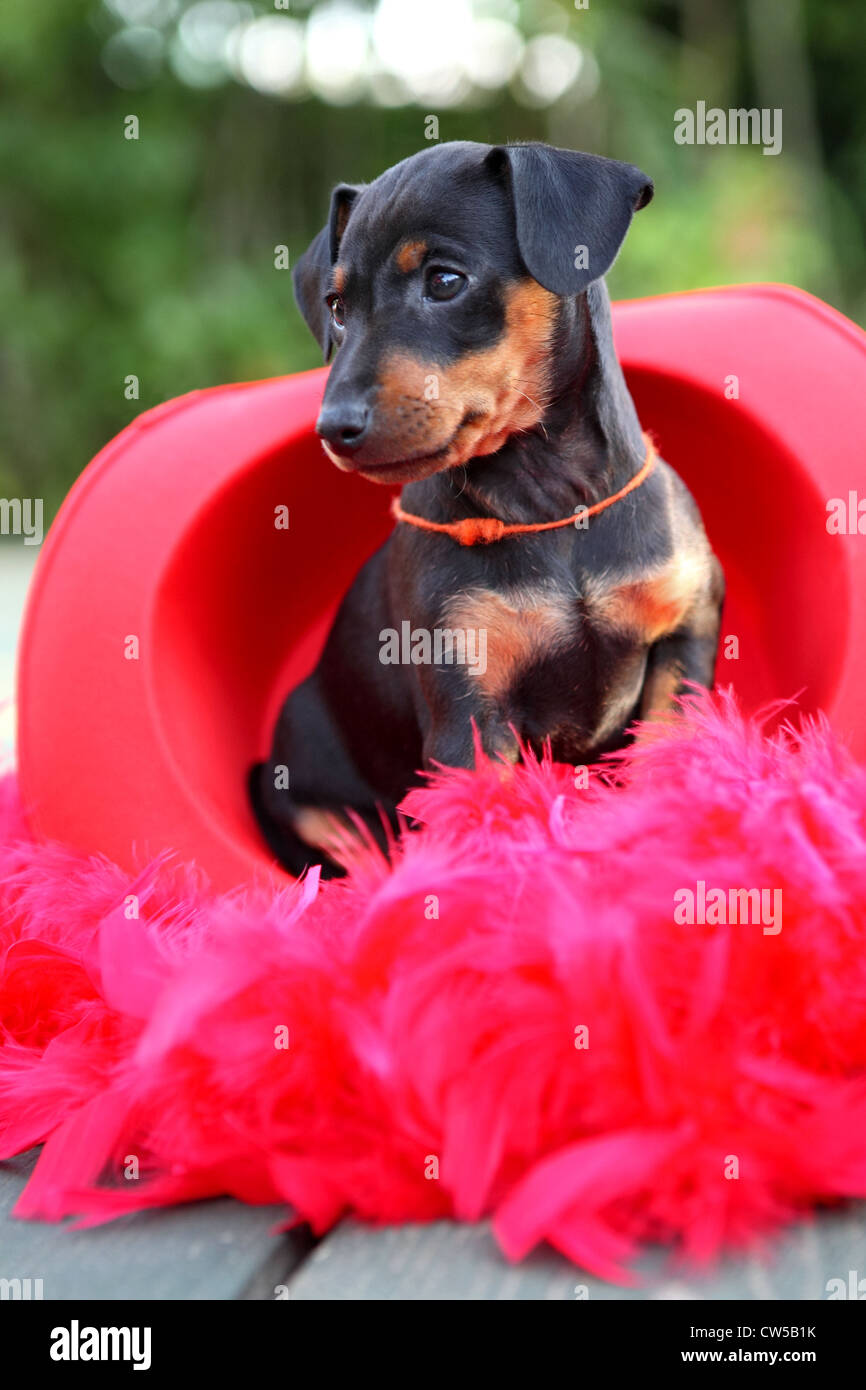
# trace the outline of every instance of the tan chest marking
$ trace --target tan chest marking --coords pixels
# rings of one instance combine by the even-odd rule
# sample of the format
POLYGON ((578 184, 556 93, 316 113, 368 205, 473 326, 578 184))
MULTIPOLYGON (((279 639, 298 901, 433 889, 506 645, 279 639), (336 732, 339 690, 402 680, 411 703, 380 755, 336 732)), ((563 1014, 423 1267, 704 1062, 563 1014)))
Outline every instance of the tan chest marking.
POLYGON ((613 584, 598 581, 587 596, 590 616, 608 628, 631 635, 651 645, 663 636, 676 630, 706 592, 710 579, 709 557, 701 552, 686 551, 676 555, 663 567, 651 574, 613 584))
POLYGON ((536 661, 542 660, 566 646, 573 636, 575 621, 573 605, 565 596, 540 589, 527 588, 503 593, 481 589, 470 590, 456 597, 447 606, 443 615, 445 627, 471 629, 486 633, 486 670, 472 680, 487 697, 497 699, 505 695, 523 671, 536 661))

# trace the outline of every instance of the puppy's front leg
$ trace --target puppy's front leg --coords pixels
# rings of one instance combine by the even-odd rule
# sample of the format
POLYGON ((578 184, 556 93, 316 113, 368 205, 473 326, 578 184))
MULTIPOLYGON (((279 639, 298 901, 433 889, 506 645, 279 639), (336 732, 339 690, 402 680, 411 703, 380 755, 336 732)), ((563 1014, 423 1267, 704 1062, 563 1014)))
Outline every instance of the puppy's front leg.
POLYGON ((708 550, 704 580, 675 630, 662 636, 653 644, 648 652, 645 677, 638 709, 638 717, 643 720, 667 709, 675 708, 677 699, 693 684, 712 691, 725 593, 724 573, 716 556, 708 550))
POLYGON ((674 707, 678 697, 687 692, 689 684, 696 684, 709 690, 713 688, 721 618, 721 604, 707 601, 682 628, 656 642, 649 653, 639 708, 639 719, 649 719, 655 714, 674 707))
MULTIPOLYGON (((424 769, 428 770, 435 764, 467 769, 475 767, 475 748, 472 723, 462 719, 442 722, 433 725, 424 741, 423 750, 424 769)), ((512 729, 505 725, 490 721, 480 722, 475 720, 481 736, 481 744, 484 754, 491 758, 502 758, 511 763, 517 763, 519 756, 519 749, 517 739, 512 729)))
POLYGON ((424 720, 423 763, 425 770, 435 764, 468 769, 475 767, 475 729, 479 735, 483 753, 489 757, 503 757, 509 762, 517 762, 519 755, 518 742, 513 730, 491 702, 461 681, 448 681, 441 671, 434 674, 433 679, 421 682, 428 717, 424 720))

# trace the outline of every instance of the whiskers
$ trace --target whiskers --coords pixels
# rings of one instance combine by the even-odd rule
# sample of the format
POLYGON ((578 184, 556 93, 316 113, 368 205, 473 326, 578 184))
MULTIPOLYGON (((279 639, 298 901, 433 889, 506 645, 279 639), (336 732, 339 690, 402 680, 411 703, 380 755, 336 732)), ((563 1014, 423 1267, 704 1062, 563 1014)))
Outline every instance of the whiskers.
POLYGON ((462 475, 462 481, 459 489, 454 494, 455 497, 460 497, 463 493, 467 485, 468 480, 468 476, 466 464, 464 463, 459 465, 462 475))
POLYGON ((543 417, 545 413, 546 405, 532 396, 512 382, 508 384, 510 390, 526 399, 535 409, 538 413, 539 418, 534 427, 538 429, 543 436, 546 442, 549 442, 549 434, 546 427, 543 422, 543 417))

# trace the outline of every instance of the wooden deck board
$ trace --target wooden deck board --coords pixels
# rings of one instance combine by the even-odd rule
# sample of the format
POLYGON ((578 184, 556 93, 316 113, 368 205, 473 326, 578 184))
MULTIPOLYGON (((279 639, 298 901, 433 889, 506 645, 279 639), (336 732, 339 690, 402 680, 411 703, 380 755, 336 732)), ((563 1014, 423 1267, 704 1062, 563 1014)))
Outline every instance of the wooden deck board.
POLYGON ((272 1235, 273 1227, 286 1216, 286 1207, 251 1207, 227 1198, 134 1215, 85 1231, 72 1231, 59 1224, 15 1220, 8 1216, 36 1159, 33 1155, 0 1164, 0 1278, 42 1278, 45 1300, 96 1299, 194 1300, 209 1299, 273 1298, 275 1284, 286 1282, 291 1271, 308 1252, 311 1242, 305 1234, 272 1235))
POLYGON ((488 1227, 441 1222, 374 1229, 349 1220, 316 1246, 306 1229, 286 1236, 271 1233, 286 1211, 280 1207, 254 1208, 226 1198, 131 1216, 88 1231, 73 1231, 58 1224, 15 1221, 8 1215, 36 1159, 31 1155, 0 1165, 0 1278, 42 1279, 44 1299, 271 1300, 284 1285, 291 1300, 314 1301, 384 1300, 549 1301, 655 1299, 720 1300, 826 1300, 828 1279, 866 1278, 866 1203, 794 1227, 771 1247, 766 1258, 727 1258, 706 1278, 675 1268, 666 1252, 653 1253, 638 1265, 643 1285, 627 1289, 588 1276, 551 1250, 538 1250, 519 1265, 510 1265, 501 1254, 488 1227))
POLYGON ((849 1270, 856 1269, 866 1278, 866 1204, 848 1211, 823 1215, 819 1221, 798 1225, 772 1246, 767 1258, 726 1258, 710 1276, 704 1278, 672 1268, 669 1254, 660 1251, 640 1263, 643 1287, 627 1289, 587 1276, 553 1251, 536 1251, 518 1266, 506 1263, 487 1225, 465 1226, 444 1222, 373 1230, 347 1221, 318 1246, 288 1281, 289 1297, 294 1300, 577 1300, 687 1299, 702 1300, 825 1300, 828 1278, 848 1279, 849 1270))

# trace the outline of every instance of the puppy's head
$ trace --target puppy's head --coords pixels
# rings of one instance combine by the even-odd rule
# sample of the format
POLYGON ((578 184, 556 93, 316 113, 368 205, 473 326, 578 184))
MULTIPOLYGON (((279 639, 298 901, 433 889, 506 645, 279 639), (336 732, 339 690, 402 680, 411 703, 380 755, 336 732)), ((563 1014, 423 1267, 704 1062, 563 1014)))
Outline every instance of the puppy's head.
POLYGON ((511 434, 537 425, 545 413, 552 386, 552 348, 562 302, 580 294, 611 267, 634 213, 652 197, 651 181, 635 167, 595 156, 536 145, 499 147, 459 142, 431 147, 396 165, 366 187, 340 185, 333 192, 328 222, 294 269, 294 284, 299 307, 328 359, 335 355, 317 425, 325 450, 339 467, 385 483, 411 481, 497 451, 511 434))

